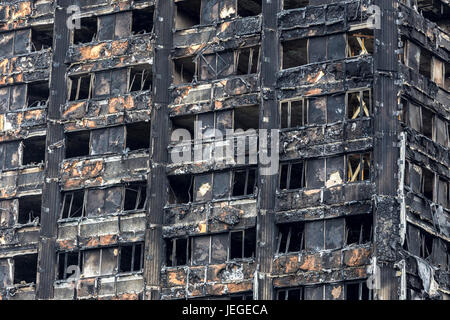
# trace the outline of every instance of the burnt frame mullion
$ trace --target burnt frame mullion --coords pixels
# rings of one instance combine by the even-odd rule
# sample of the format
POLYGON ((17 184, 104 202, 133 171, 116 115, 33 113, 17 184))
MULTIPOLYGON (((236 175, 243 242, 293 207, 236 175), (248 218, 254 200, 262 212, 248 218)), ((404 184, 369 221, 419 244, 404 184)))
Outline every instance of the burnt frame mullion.
POLYGON ((286 255, 289 251, 290 253, 289 249, 291 237, 292 232, 292 228, 290 225, 289 228, 287 239, 285 251, 285 253, 286 255))
POLYGON ((134 272, 134 266, 135 252, 135 248, 136 244, 132 244, 132 251, 131 266, 131 272, 134 272))

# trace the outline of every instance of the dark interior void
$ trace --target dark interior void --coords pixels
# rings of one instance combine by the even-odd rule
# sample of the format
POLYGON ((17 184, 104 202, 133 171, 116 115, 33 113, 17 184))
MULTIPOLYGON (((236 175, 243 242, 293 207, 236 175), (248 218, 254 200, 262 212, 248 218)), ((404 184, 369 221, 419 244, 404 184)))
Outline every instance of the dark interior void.
POLYGON ((79 258, 79 252, 65 252, 63 253, 59 253, 58 256, 58 275, 57 279, 60 280, 67 279, 70 275, 68 271, 68 267, 73 266, 79 266, 82 273, 82 269, 80 265, 82 260, 80 259, 79 258))
POLYGON ((126 126, 126 147, 131 151, 143 149, 148 149, 150 142, 150 122, 141 122, 139 123, 130 124, 126 126))
POLYGON ((256 169, 247 169, 245 170, 239 170, 234 172, 233 181, 233 187, 232 196, 244 196, 254 194, 256 183, 256 169))
POLYGON ((241 17, 246 17, 253 16, 261 14, 262 10, 262 0, 238 0, 238 15, 241 17))
POLYGON ((426 50, 421 50, 420 55, 419 73, 425 77, 427 78, 431 78, 432 60, 432 54, 426 50))
POLYGON ((153 29, 154 9, 153 7, 149 7, 142 9, 138 10, 134 10, 132 14, 132 33, 134 34, 138 34, 151 33, 153 29))
POLYGON ((148 64, 144 64, 146 65, 141 65, 135 66, 131 68, 130 79, 130 92, 149 90, 151 90, 152 84, 152 66, 148 64))
POLYGON ((278 226, 277 251, 277 253, 299 252, 305 249, 304 244, 304 222, 297 222, 295 223, 282 224, 278 226))
POLYGON ((434 22, 439 26, 445 30, 446 32, 450 32, 449 16, 450 18, 450 5, 446 4, 441 0, 417 0, 418 9, 424 17, 434 22))
POLYGON ((32 42, 33 49, 34 51, 38 51, 49 48, 52 48, 53 44, 53 25, 49 24, 51 25, 47 25, 37 26, 33 27, 31 32, 32 34, 32 42))
POLYGON ((28 196, 19 198, 19 205, 18 224, 25 224, 33 222, 37 219, 39 222, 41 215, 42 195, 34 195, 32 196, 28 196))
POLYGON ((201 0, 187 0, 181 1, 176 2, 176 7, 175 26, 176 30, 187 29, 200 24, 200 20, 201 0))
POLYGON ((14 284, 25 284, 36 283, 37 265, 37 254, 27 254, 29 255, 18 256, 14 257, 14 284))
POLYGON ((84 195, 84 190, 79 190, 77 191, 64 193, 62 197, 62 215, 61 217, 62 219, 78 217, 82 217, 83 213, 84 195))
POLYGON ((183 116, 175 117, 171 119, 172 125, 172 131, 174 131, 178 129, 184 129, 190 132, 191 139, 194 139, 195 121, 195 116, 191 115, 185 115, 187 116, 183 116))
POLYGON ((283 0, 283 9, 286 10, 297 8, 301 8, 305 7, 309 5, 309 0, 283 0))
POLYGON ((89 74, 85 75, 70 77, 71 82, 70 89, 71 87, 70 92, 69 101, 73 101, 85 99, 89 99, 90 98, 91 90, 91 75, 89 74))
POLYGON ((258 130, 259 126, 259 105, 254 105, 252 106, 240 107, 234 109, 234 129, 241 129, 245 131, 252 129, 258 130))
POLYGON ((179 238, 177 239, 168 239, 165 241, 166 249, 166 262, 167 266, 179 266, 186 265, 190 263, 189 240, 189 238, 179 238))
POLYGON ((74 29, 74 34, 73 43, 75 44, 88 43, 96 40, 98 26, 97 21, 97 17, 85 17, 87 18, 82 18, 80 22, 80 29, 74 29))
POLYGON ((433 172, 424 168, 422 168, 422 187, 423 195, 428 199, 432 201, 433 201, 434 185, 434 176, 433 172))
POLYGON ((143 264, 142 265, 143 259, 142 260, 143 254, 143 245, 139 243, 140 244, 134 244, 124 245, 120 247, 120 259, 119 272, 134 272, 141 271, 143 264))
POLYGON ((194 180, 192 175, 182 175, 178 176, 169 176, 170 191, 169 194, 169 203, 174 204, 190 203, 193 199, 193 180, 194 180))
POLYGON ((251 258, 255 256, 256 244, 256 231, 254 227, 250 229, 243 230, 241 231, 231 232, 230 237, 230 259, 251 258))
POLYGON ((44 136, 42 137, 35 137, 27 139, 23 141, 23 159, 22 164, 25 165, 39 164, 44 162, 45 160, 46 137, 44 136))
POLYGON ((133 183, 125 187, 125 194, 124 209, 125 211, 132 210, 140 210, 145 208, 147 196, 146 191, 146 183, 133 183))
POLYGON ((300 189, 305 187, 305 173, 304 162, 300 162, 296 163, 286 163, 281 165, 280 171, 279 182, 279 186, 280 190, 291 190, 300 189))
POLYGON ((38 82, 36 83, 32 83, 28 84, 28 100, 27 107, 29 108, 38 107, 46 106, 49 98, 49 83, 47 82, 38 82))
POLYGON ((260 52, 260 46, 254 46, 256 47, 246 48, 241 49, 238 51, 239 57, 238 56, 237 75, 253 74, 257 72, 258 68, 260 52))
POLYGON ((296 40, 291 40, 282 42, 283 54, 282 69, 286 69, 290 68, 304 65, 308 63, 307 56, 307 39, 298 39, 296 40))
POLYGON ((195 62, 193 61, 194 57, 187 57, 183 58, 175 59, 173 61, 173 80, 175 85, 186 83, 190 83, 193 81, 195 73, 196 68, 195 66, 195 62))
POLYGON ((346 227, 346 245, 357 244, 361 244, 365 243, 370 242, 372 238, 373 228, 373 219, 372 215, 365 214, 363 215, 359 215, 346 217, 345 221, 346 227))
POLYGON ((80 157, 89 155, 90 131, 80 131, 78 132, 74 132, 66 133, 66 137, 65 142, 66 158, 80 157))

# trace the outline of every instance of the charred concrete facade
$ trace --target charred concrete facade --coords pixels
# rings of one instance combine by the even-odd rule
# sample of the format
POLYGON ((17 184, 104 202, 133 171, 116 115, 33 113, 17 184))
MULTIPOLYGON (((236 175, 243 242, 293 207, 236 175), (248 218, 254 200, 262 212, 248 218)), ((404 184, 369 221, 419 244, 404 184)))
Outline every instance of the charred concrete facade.
POLYGON ((239 299, 341 300, 388 299, 448 299, 450 294, 450 197, 449 193, 450 77, 450 3, 446 0, 308 0, 77 0, 0 1, 0 299, 239 299), (244 129, 249 137, 248 159, 257 146, 259 154, 279 153, 278 174, 261 175, 265 162, 247 163, 217 161, 216 154, 236 141, 243 132, 237 132, 219 145, 215 135, 205 140, 185 142, 184 150, 202 149, 203 159, 175 162, 171 156, 179 145, 170 137, 177 128, 193 134, 196 120, 202 122, 201 131, 244 129), (279 129, 279 149, 264 145, 258 130, 279 129))

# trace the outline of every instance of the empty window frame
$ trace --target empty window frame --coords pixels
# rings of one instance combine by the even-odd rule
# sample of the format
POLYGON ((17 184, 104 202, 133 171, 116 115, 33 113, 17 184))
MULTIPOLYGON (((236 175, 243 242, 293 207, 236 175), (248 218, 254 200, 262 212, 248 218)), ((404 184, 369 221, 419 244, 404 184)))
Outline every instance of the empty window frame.
POLYGON ((261 46, 253 46, 255 47, 242 48, 236 51, 236 59, 237 63, 235 63, 236 67, 236 74, 239 75, 253 74, 259 72, 259 63, 261 52, 261 46))
POLYGON ((434 199, 434 189, 435 183, 434 185, 435 178, 435 174, 431 171, 427 169, 423 168, 422 167, 421 187, 421 192, 428 200, 433 201, 434 199))
POLYGON ((132 33, 135 34, 144 34, 151 33, 153 30, 154 10, 154 6, 150 6, 142 9, 132 11, 132 33))
POLYGON ((233 171, 232 192, 232 196, 235 197, 246 196, 255 194, 256 180, 256 174, 257 168, 248 168, 246 169, 233 171))
POLYGON ((141 91, 151 90, 152 86, 152 66, 147 64, 139 65, 131 67, 130 76, 130 83, 129 87, 128 92, 132 92, 141 91))
POLYGON ((181 1, 175 1, 176 8, 175 13, 175 26, 176 30, 188 29, 195 26, 200 24, 200 15, 202 0, 187 0, 181 1))
POLYGON ((66 158, 82 157, 90 155, 90 131, 85 131, 71 132, 65 134, 65 146, 66 158))
POLYGON ((23 140, 23 157, 22 162, 23 166, 40 164, 45 162, 46 136, 40 137, 35 137, 23 140))
POLYGON ((233 128, 236 130, 241 129, 245 131, 253 129, 255 130, 259 129, 259 105, 254 105, 252 106, 248 106, 238 107, 233 110, 233 128))
POLYGON ((369 88, 365 90, 361 90, 352 92, 346 92, 347 119, 355 119, 364 117, 368 117, 372 115, 372 92, 369 88))
POLYGON ((150 122, 137 122, 139 123, 127 124, 126 127, 126 147, 129 151, 133 151, 145 149, 148 149, 150 144, 150 133, 151 129, 150 126, 150 122))
POLYGON ((179 175, 177 176, 168 176, 169 182, 169 186, 170 190, 169 195, 169 203, 174 204, 179 204, 188 203, 193 201, 193 189, 194 175, 179 175))
POLYGON ((90 99, 92 95, 93 79, 92 74, 83 75, 73 76, 70 77, 69 86, 69 101, 74 101, 81 100, 90 99))
POLYGON ((97 40, 98 28, 98 24, 97 17, 84 17, 86 18, 81 18, 80 23, 80 28, 75 28, 73 34, 73 43, 76 44, 89 43, 97 40))
POLYGON ((34 195, 32 196, 27 196, 19 198, 18 222, 20 224, 39 223, 41 215, 42 197, 41 195, 34 195))
POLYGON ((140 183, 132 183, 125 186, 124 210, 127 211, 133 210, 133 211, 137 210, 141 210, 145 209, 147 202, 147 192, 146 182, 140 183))
POLYGON ((281 164, 280 168, 279 183, 279 190, 293 190, 300 189, 305 187, 305 164, 304 160, 299 162, 281 164))
POLYGON ((140 272, 143 270, 144 254, 144 247, 143 243, 134 243, 132 244, 126 244, 120 245, 119 264, 119 273, 132 272, 140 272))
POLYGON ((20 256, 14 256, 14 284, 27 284, 36 283, 37 269, 37 262, 38 254, 28 254, 20 256))
POLYGON ((242 300, 246 301, 253 300, 253 293, 251 292, 245 292, 247 293, 234 294, 229 296, 229 300, 236 301, 242 301, 242 300))
POLYGON ((49 83, 47 82, 37 82, 28 84, 27 95, 28 102, 27 103, 27 107, 29 108, 33 108, 37 107, 40 108, 47 105, 49 97, 49 83))
POLYGON ((345 245, 358 244, 362 244, 370 242, 372 238, 373 230, 373 216, 369 214, 362 214, 364 215, 347 216, 345 219, 345 245))
POLYGON ((290 40, 282 42, 282 69, 286 69, 304 65, 308 64, 308 49, 307 51, 308 43, 308 39, 298 39, 296 40, 290 40))
POLYGON ((255 16, 261 14, 262 10, 262 0, 238 0, 238 16, 243 17, 255 16))
POLYGON ((31 29, 31 32, 32 36, 31 43, 33 51, 37 51, 44 50, 48 48, 52 48, 53 44, 53 25, 48 25, 36 26, 31 29))
POLYGON ((371 153, 365 153, 361 154, 352 154, 346 155, 346 163, 347 169, 346 171, 347 175, 346 182, 369 181, 371 180, 371 153))
POLYGON ((345 300, 355 301, 356 300, 372 300, 372 290, 370 290, 367 286, 367 279, 362 281, 350 282, 346 282, 344 285, 345 296, 345 300))
POLYGON ((197 236, 180 238, 166 239, 166 265, 171 266, 198 265, 225 263, 228 260, 234 259, 251 258, 255 256, 256 244, 256 237, 255 228, 216 234, 204 236, 197 236))
POLYGON ((223 78, 235 74, 236 70, 235 65, 236 65, 235 61, 236 51, 230 50, 227 50, 218 52, 206 54, 201 54, 197 55, 197 77, 200 81, 209 80, 213 80, 223 78))
POLYGON ((431 259, 433 252, 433 236, 427 232, 422 229, 417 227, 414 225, 408 223, 407 228, 407 235, 404 248, 411 253, 424 259, 431 259))
POLYGON ((276 300, 289 300, 294 301, 305 300, 304 297, 304 287, 299 287, 295 288, 283 289, 278 289, 276 292, 276 300))
POLYGON ((78 190, 76 191, 66 192, 62 194, 61 217, 61 219, 76 218, 84 216, 85 207, 84 206, 84 198, 85 194, 84 190, 78 190))
POLYGON ((230 232, 230 239, 229 260, 237 259, 250 258, 255 258, 256 244, 256 228, 244 229, 246 230, 234 231, 230 232))
POLYGON ((350 58, 351 57, 359 56, 364 55, 372 55, 374 52, 374 37, 373 30, 368 30, 364 29, 362 30, 358 30, 354 32, 347 34, 347 52, 346 56, 350 58))
POLYGON ((185 238, 168 239, 165 241, 166 245, 166 266, 178 266, 189 265, 191 260, 190 249, 190 238, 187 237, 185 238))
POLYGON ((449 189, 450 185, 448 181, 445 179, 441 177, 439 177, 437 182, 437 197, 436 202, 441 205, 445 208, 450 208, 449 203, 450 205, 450 198, 449 189))
POLYGON ((281 102, 280 109, 281 117, 281 128, 291 128, 304 126, 308 124, 307 117, 307 113, 308 99, 302 99, 298 99, 285 101, 281 102))
POLYGON ((431 79, 433 64, 433 57, 431 53, 426 50, 420 50, 419 69, 419 73, 425 77, 429 79, 431 79))
POLYGON ((191 56, 186 57, 173 59, 173 83, 176 85, 188 83, 192 83, 195 78, 196 80, 197 66, 196 68, 195 58, 191 56))
POLYGON ((82 256, 81 252, 77 251, 75 252, 61 252, 57 254, 57 263, 58 267, 57 272, 58 272, 57 276, 57 280, 65 280, 76 273, 77 267, 82 274, 82 256))
POLYGON ((285 254, 293 252, 299 252, 305 249, 304 242, 304 222, 297 222, 293 223, 283 224, 278 225, 277 251, 277 253, 281 254, 285 254))
POLYGON ((309 0, 283 0, 283 8, 284 10, 288 10, 298 8, 303 8, 308 6, 309 4, 309 0))
POLYGON ((435 115, 432 111, 427 108, 420 106, 407 100, 403 99, 403 116, 405 124, 411 128, 421 133, 425 136, 446 146, 448 139, 446 132, 447 130, 446 121, 441 119, 435 115))

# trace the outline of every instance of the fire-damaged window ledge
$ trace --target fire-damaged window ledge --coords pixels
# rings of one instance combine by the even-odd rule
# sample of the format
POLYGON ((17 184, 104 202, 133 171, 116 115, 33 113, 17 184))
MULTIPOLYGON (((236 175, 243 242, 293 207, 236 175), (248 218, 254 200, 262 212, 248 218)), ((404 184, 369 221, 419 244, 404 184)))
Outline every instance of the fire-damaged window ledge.
MULTIPOLYGON (((215 84, 220 84, 224 82, 224 81, 228 82, 236 80, 239 80, 245 83, 249 87, 251 86, 252 80, 256 80, 260 78, 258 74, 245 74, 243 75, 232 75, 222 78, 218 79, 204 80, 199 80, 195 81, 193 78, 192 82, 186 82, 178 84, 172 83, 168 90, 179 90, 185 88, 191 89, 194 87, 199 87, 203 86, 214 87, 215 84)), ((209 96, 208 100, 203 101, 210 101, 211 99, 209 96)), ((172 108, 177 106, 175 105, 171 105, 172 108)))
POLYGON ((126 152, 124 151, 121 155, 117 155, 117 153, 110 152, 100 155, 90 155, 74 157, 67 158, 63 160, 63 166, 73 163, 81 161, 97 161, 95 160, 110 162, 122 160, 132 159, 139 158, 148 157, 149 153, 149 149, 140 149, 138 150, 130 151, 126 152))
POLYGON ((58 219, 57 223, 60 225, 73 225, 73 223, 79 224, 80 223, 89 222, 102 221, 110 219, 113 219, 121 217, 144 217, 146 212, 145 208, 140 210, 134 210, 124 211, 116 213, 112 213, 104 214, 100 216, 89 216, 77 217, 58 219))

